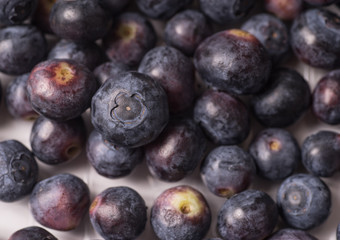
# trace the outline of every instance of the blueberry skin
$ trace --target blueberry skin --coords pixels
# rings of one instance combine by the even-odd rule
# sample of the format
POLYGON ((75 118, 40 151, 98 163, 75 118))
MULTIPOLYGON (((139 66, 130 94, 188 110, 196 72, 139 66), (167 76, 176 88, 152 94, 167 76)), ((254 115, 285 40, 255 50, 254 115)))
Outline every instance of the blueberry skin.
POLYGON ((67 231, 75 229, 78 226, 88 210, 90 202, 90 196, 88 186, 79 178, 71 174, 63 173, 65 174, 58 174, 43 180, 37 183, 34 188, 30 198, 30 208, 34 219, 42 225, 49 228, 62 231, 67 231))
POLYGON ((112 187, 105 190, 98 195, 96 197, 92 203, 89 210, 90 218, 92 225, 97 232, 106 240, 112 239, 119 240, 130 240, 135 239, 144 231, 147 220, 147 208, 144 199, 134 190, 128 187, 112 187))
POLYGON ((245 17, 252 9, 255 5, 256 0, 199 0, 201 11, 205 14, 215 22, 219 24, 226 24, 231 21, 236 21, 241 19, 245 17))
POLYGON ((91 120, 93 125, 98 132, 102 134, 103 138, 115 145, 129 147, 138 147, 151 142, 160 134, 167 124, 169 117, 169 112, 166 94, 160 85, 150 77, 144 74, 136 72, 127 72, 121 74, 114 78, 108 78, 92 98, 91 113, 91 120))
POLYGON ((49 232, 46 230, 40 227, 34 226, 30 227, 27 227, 19 230, 14 233, 10 236, 8 240, 59 240, 49 232))
POLYGON ((243 191, 248 188, 250 184, 253 179, 255 172, 255 166, 253 160, 249 154, 238 146, 220 146, 213 149, 208 155, 203 162, 200 171, 203 182, 208 188, 211 192, 220 197, 224 197, 228 198, 237 193, 243 191))
POLYGON ((99 174, 108 178, 116 178, 123 177, 129 175, 134 168, 140 163, 142 162, 144 156, 142 148, 133 148, 117 147, 104 140, 99 132, 93 130, 89 137, 87 141, 86 150, 87 156, 89 161, 96 171, 99 174))
POLYGON ((284 23, 279 19, 269 14, 262 13, 264 14, 259 14, 255 15, 246 21, 241 27, 241 29, 250 33, 256 37, 263 45, 266 49, 270 56, 273 62, 277 64, 281 61, 287 56, 290 49, 289 36, 288 29, 284 23))
POLYGON ((130 2, 130 0, 99 0, 99 4, 105 9, 107 9, 111 15, 115 15, 121 13, 124 8, 127 7, 130 2))
POLYGON ((163 20, 167 19, 171 17, 179 10, 186 7, 191 4, 192 0, 136 0, 137 5, 140 11, 142 12, 146 15, 151 18, 158 19, 163 19, 163 20))
POLYGON ((283 179, 287 177, 293 173, 297 167, 300 161, 301 157, 301 151, 299 146, 296 140, 292 134, 286 130, 277 128, 267 128, 269 129, 262 130, 252 141, 249 147, 249 152, 253 158, 256 165, 258 174, 268 179, 272 180, 276 180, 283 179))
POLYGON ((33 154, 21 143, 15 140, 8 140, 0 142, 0 200, 6 202, 13 202, 23 197, 31 192, 38 179, 38 166, 33 154))
POLYGON ((44 36, 35 26, 29 25, 17 25, 4 28, 0 30, 0 71, 6 74, 15 75, 20 75, 31 71, 32 68, 41 61, 43 60, 47 52, 47 45, 46 40, 44 36))
POLYGON ((53 6, 50 13, 50 19, 49 17, 50 26, 54 33, 61 38, 72 40, 78 42, 92 42, 105 36, 110 28, 112 22, 111 17, 106 11, 99 3, 99 1, 87 0, 77 0, 73 1, 65 0, 58 0, 53 6))
POLYGON ((302 13, 295 19, 291 28, 290 40, 292 49, 297 57, 302 61, 314 67, 329 69, 333 69, 340 66, 340 25, 339 23, 340 19, 336 14, 324 9, 311 9, 302 13))
POLYGON ((191 119, 172 119, 164 130, 156 140, 144 147, 146 162, 150 172, 155 177, 161 180, 171 182, 175 182, 180 180, 192 173, 204 156, 207 147, 207 143, 204 134, 198 125, 191 119))
POLYGON ((9 83, 6 90, 5 99, 7 109, 11 116, 15 118, 28 120, 32 120, 36 119, 39 115, 36 111, 33 110, 32 105, 27 95, 26 89, 28 77, 29 77, 29 73, 27 73, 19 76, 9 83))
POLYGON ((85 65, 88 69, 93 70, 99 65, 106 61, 107 58, 103 50, 95 43, 76 43, 72 41, 68 40, 62 39, 51 49, 48 55, 48 59, 71 59, 81 64, 85 65))
POLYGON ((35 9, 37 2, 37 0, 2 0, 0 3, 0 20, 1 24, 8 25, 19 24, 23 22, 25 20, 32 14, 35 9))
POLYGON ((196 101, 194 108, 194 119, 202 128, 210 140, 219 145, 229 145, 238 144, 245 140, 249 133, 250 129, 250 118, 247 107, 241 100, 225 92, 210 90, 206 90, 196 101))
POLYGON ((271 69, 271 60, 264 46, 257 40, 255 36, 241 30, 236 29, 232 29, 216 33, 205 39, 198 47, 195 52, 194 59, 194 64, 196 69, 205 83, 221 90, 225 90, 235 94, 252 94, 257 92, 264 87, 267 82, 271 69))
POLYGON ((309 85, 305 79, 295 70, 286 68, 275 69, 270 77, 268 85, 251 99, 251 105, 253 113, 259 122, 268 127, 285 127, 290 125, 297 121, 308 108, 311 102, 311 94, 309 85))
POLYGON ((174 114, 182 113, 193 105, 195 94, 194 83, 195 85, 194 68, 190 59, 183 54, 178 50, 169 46, 159 46, 147 52, 140 64, 138 70, 140 72, 148 75, 161 84, 167 95, 170 112, 174 114))
POLYGON ((329 177, 334 176, 335 172, 339 171, 340 165, 340 138, 338 133, 330 131, 320 131, 307 137, 304 141, 302 145, 302 162, 306 169, 311 173, 319 177, 329 177))
POLYGON ((275 201, 266 193, 258 190, 254 190, 246 190, 233 196, 225 202, 219 212, 217 222, 217 230, 221 237, 226 240, 231 239, 235 239, 252 240, 263 239, 272 233, 278 220, 278 211, 275 201))
POLYGON ((335 70, 330 72, 320 79, 314 89, 312 99, 312 108, 313 112, 318 119, 328 124, 334 125, 340 123, 340 70, 335 70))
POLYGON ((211 27, 206 18, 201 12, 194 10, 188 9, 177 14, 169 20, 166 24, 164 31, 164 40, 168 45, 176 48, 188 56, 192 56, 195 50, 202 41, 211 34, 211 27))
POLYGON ((280 19, 290 21, 295 19, 301 12, 303 8, 304 2, 303 0, 283 0, 285 1, 279 0, 265 0, 265 8, 268 12, 272 13, 280 19))
POLYGON ((330 213, 331 203, 331 193, 327 185, 320 179, 318 177, 306 174, 296 174, 285 179, 280 186, 277 193, 277 204, 279 208, 280 214, 287 224, 295 228, 305 230, 313 228, 320 225, 326 220, 330 213))
POLYGON ((121 73, 131 70, 129 66, 117 61, 109 61, 111 62, 106 62, 96 67, 93 72, 96 78, 99 83, 99 86, 103 84, 109 77, 115 77, 121 73))
POLYGON ((111 60, 116 61, 122 63, 131 67, 136 67, 140 62, 145 54, 156 45, 157 40, 157 36, 155 31, 152 25, 149 20, 138 13, 129 12, 125 12, 116 18, 112 27, 108 34, 103 38, 103 47, 107 55, 111 60))
POLYGON ((318 239, 305 231, 296 229, 286 228, 287 229, 282 229, 276 232, 267 239, 269 240, 310 240, 316 240, 318 239))

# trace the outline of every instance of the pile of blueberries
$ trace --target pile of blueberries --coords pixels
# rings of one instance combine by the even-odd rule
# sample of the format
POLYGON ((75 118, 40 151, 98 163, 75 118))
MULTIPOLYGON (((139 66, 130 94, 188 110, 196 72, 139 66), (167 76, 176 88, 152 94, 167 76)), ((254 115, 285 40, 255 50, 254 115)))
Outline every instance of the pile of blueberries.
MULTIPOLYGON (((340 40, 340 16, 326 7, 334 4, 332 10, 340 7, 338 0, 102 0, 0 0, 0 72, 15 77, 4 90, 3 103, 12 117, 34 121, 30 137, 30 150, 17 140, 0 141, 0 201, 13 202, 30 194, 30 209, 35 220, 47 228, 63 231, 76 229, 87 212, 94 229, 106 240, 122 240, 137 239, 144 230, 148 219, 155 234, 160 240, 199 240, 204 238, 211 227, 216 227, 219 237, 209 239, 241 240, 284 239, 316 240, 307 230, 321 225, 329 216, 331 209, 331 191, 321 178, 331 177, 340 170, 340 134, 333 131, 320 131, 307 137, 300 147, 293 135, 284 128, 293 125, 309 108, 319 121, 331 125, 340 124, 340 69, 340 40), (192 186, 180 185, 167 189, 156 198, 148 218, 145 201, 139 193, 130 187, 111 187, 102 192, 91 201, 89 188, 83 180, 69 173, 55 175, 39 181, 38 159, 42 164, 56 165, 71 161, 79 156, 84 148, 90 163, 99 175, 114 179, 129 175, 137 165, 144 161, 153 177, 166 182, 179 182, 199 168, 203 184, 215 195, 226 199, 218 214, 217 226, 211 226, 212 214, 204 195, 192 186), (309 66, 329 70, 312 91, 309 84, 297 70, 281 66, 295 57, 309 66), (269 181, 282 181, 275 199, 261 190, 248 189, 256 175, 269 181), (257 121, 262 127, 246 148, 241 146, 249 136, 253 121, 257 121), (164 22, 163 36, 158 36, 152 22, 164 22), (90 117, 91 133, 87 128, 83 117, 90 117), (278 228, 279 217, 283 220, 285 228, 278 228), (88 110, 91 116, 83 113, 88 110)), ((28 227, 11 234, 10 240, 28 240, 57 239, 42 227, 28 227)), ((336 238, 340 240, 340 227, 336 238)))

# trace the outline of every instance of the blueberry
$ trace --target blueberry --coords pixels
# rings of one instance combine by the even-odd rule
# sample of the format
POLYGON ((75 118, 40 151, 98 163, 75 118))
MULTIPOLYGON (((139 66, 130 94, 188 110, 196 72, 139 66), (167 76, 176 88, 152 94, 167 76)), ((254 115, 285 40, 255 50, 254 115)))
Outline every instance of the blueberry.
POLYGON ((100 133, 94 130, 90 135, 87 141, 87 145, 86 150, 88 159, 91 164, 97 172, 99 174, 106 177, 111 178, 117 178, 125 176, 131 173, 131 172, 143 159, 143 153, 142 149, 138 148, 132 148, 118 147, 111 144, 103 139, 100 133))
POLYGON ((91 119, 92 123, 98 132, 102 134, 103 138, 115 145, 129 147, 138 147, 151 142, 160 134, 167 124, 169 117, 169 112, 166 94, 160 85, 150 77, 144 74, 136 72, 127 72, 121 74, 116 77, 107 79, 92 98, 91 115, 91 119))
POLYGON ((304 141, 302 147, 302 162, 306 169, 313 174, 320 177, 330 177, 334 175, 334 173, 340 170, 340 136, 338 133, 331 131, 320 131, 307 137, 304 141))
POLYGON ((105 190, 95 197, 91 205, 89 211, 91 223, 95 230, 105 239, 124 240, 136 239, 144 230, 147 220, 147 208, 144 199, 134 190, 128 187, 112 187, 105 190))
POLYGON ((20 75, 31 71, 32 68, 38 63, 43 60, 47 52, 47 45, 46 40, 43 34, 35 27, 31 25, 16 25, 0 29, 0 71, 7 74, 16 75, 20 75))
POLYGON ((330 213, 331 203, 331 193, 327 185, 320 179, 318 177, 306 174, 296 174, 285 179, 278 189, 277 196, 277 203, 280 210, 280 214, 287 224, 295 228, 306 230, 318 226, 326 220, 330 213))
POLYGON ((272 13, 282 20, 294 20, 301 12, 303 8, 304 1, 302 0, 265 0, 265 8, 268 12, 272 13))
POLYGON ((194 74, 194 68, 190 59, 176 49, 168 46, 159 46, 146 53, 138 69, 138 71, 148 75, 161 84, 167 95, 169 106, 169 111, 174 114, 182 113, 193 105, 195 92, 194 85, 195 81, 194 74))
POLYGON ((194 240, 199 240, 203 239, 209 229, 211 222, 211 214, 209 206, 203 195, 195 189, 186 185, 180 185, 182 186, 177 186, 167 189, 157 197, 152 207, 150 219, 152 228, 157 236, 161 240, 175 240, 179 239, 194 240))
POLYGON ((278 220, 278 210, 275 202, 267 193, 257 190, 246 190, 233 196, 225 202, 219 212, 217 222, 217 230, 221 237, 226 240, 233 239, 241 239, 246 240, 263 239, 270 235, 274 229, 278 220))
POLYGON ((109 61, 111 62, 106 62, 102 64, 95 68, 95 69, 93 72, 96 78, 99 83, 99 85, 101 85, 110 77, 115 77, 119 74, 130 70, 130 67, 120 62, 116 61, 109 61))
POLYGON ((0 200, 6 202, 12 202, 17 200, 30 193, 32 190, 38 179, 38 167, 37 163, 34 158, 33 154, 21 143, 15 140, 8 140, 0 142, 0 200))
POLYGON ((194 109, 194 120, 201 126, 208 137, 211 140, 216 144, 223 145, 229 145, 238 144, 245 140, 249 133, 250 129, 250 119, 247 107, 241 100, 225 92, 210 90, 206 90, 196 102, 194 109))
POLYGON ((289 228, 284 228, 286 229, 282 229, 276 232, 267 239, 270 240, 311 240, 317 240, 317 238, 316 238, 307 232, 302 230, 295 229, 289 228))
POLYGON ((41 30, 46 33, 53 33, 52 28, 51 30, 49 19, 51 10, 53 6, 57 0, 37 0, 37 6, 35 11, 32 17, 32 23, 36 26, 41 30))
POLYGON ((253 161, 250 155, 244 150, 237 146, 220 146, 213 149, 207 156, 202 164, 201 169, 201 176, 204 183, 208 188, 211 192, 218 196, 228 198, 235 194, 243 191, 248 188, 250 184, 253 179, 255 172, 255 166, 253 161))
POLYGON ((147 165, 152 175, 164 181, 174 182, 182 179, 193 172, 203 157, 207 146, 205 137, 199 126, 191 119, 172 119, 164 130, 156 140, 146 146, 145 147, 145 156, 147 165))
POLYGON ((252 97, 251 103, 252 109, 255 116, 263 125, 270 127, 285 127, 290 125, 297 121, 309 107, 311 100, 311 94, 309 84, 296 70, 285 68, 275 69, 270 77, 268 85, 260 92, 252 97))
POLYGON ((297 167, 300 161, 301 157, 301 153, 300 148, 296 140, 293 135, 286 130, 277 128, 267 128, 269 129, 262 130, 252 141, 249 147, 249 151, 255 162, 259 175, 272 180, 284 179, 293 173, 297 167))
POLYGON ((79 178, 73 175, 64 173, 66 174, 58 174, 38 182, 34 188, 30 198, 30 207, 34 219, 42 225, 52 229, 63 231, 68 231, 76 228, 84 217, 88 209, 90 202, 89 190, 86 184, 79 178))
POLYGON ((177 14, 168 21, 165 27, 164 32, 164 40, 167 44, 176 48, 188 56, 192 56, 195 50, 200 43, 207 37, 211 34, 211 26, 208 22, 206 18, 201 12, 194 10, 188 9, 177 14))
POLYGON ((49 232, 46 230, 40 227, 34 226, 30 227, 23 228, 13 233, 9 238, 9 240, 59 240, 49 232))
POLYGON ((256 38, 256 37, 244 31, 236 29, 232 29, 216 33, 205 39, 198 47, 195 52, 194 59, 195 67, 205 83, 221 90, 225 90, 237 94, 250 94, 255 93, 264 87, 267 82, 271 69, 271 63, 269 55, 264 47, 256 38))
POLYGON ((0 22, 5 25, 9 25, 18 24, 22 23, 25 20, 32 14, 35 9, 37 2, 37 0, 4 0, 0 1, 0 22))

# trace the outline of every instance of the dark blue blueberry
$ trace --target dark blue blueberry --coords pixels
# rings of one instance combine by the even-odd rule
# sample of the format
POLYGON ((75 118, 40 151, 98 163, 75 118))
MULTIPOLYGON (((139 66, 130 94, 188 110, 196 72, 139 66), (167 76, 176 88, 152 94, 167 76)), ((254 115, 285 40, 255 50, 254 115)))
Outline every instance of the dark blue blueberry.
POLYGON ((274 70, 268 84, 262 91, 252 97, 251 104, 255 117, 264 125, 270 127, 285 127, 290 125, 297 121, 309 107, 311 100, 311 94, 309 84, 296 70, 284 68, 274 70))
POLYGON ((150 219, 152 228, 155 233, 160 240, 177 240, 181 239, 192 240, 199 240, 203 239, 209 229, 211 222, 211 214, 209 206, 203 195, 195 189, 186 185, 182 185, 167 189, 157 197, 152 207, 150 219))
POLYGON ((91 205, 89 211, 90 219, 93 227, 104 239, 125 240, 135 239, 144 231, 147 220, 147 208, 144 199, 134 190, 128 187, 112 187, 105 190, 95 197, 91 205))
POLYGON ((250 129, 250 119, 247 107, 241 100, 225 92, 211 90, 207 90, 195 103, 194 112, 194 120, 201 126, 208 137, 211 140, 216 144, 223 145, 229 145, 238 144, 245 140, 249 133, 250 129))
POLYGON ((205 137, 199 126, 191 119, 183 119, 181 120, 173 119, 157 139, 145 147, 145 156, 147 165, 152 175, 164 181, 174 182, 182 179, 192 173, 204 156, 207 145, 205 137))
POLYGON ((217 222, 217 230, 221 237, 226 240, 237 239, 250 240, 263 239, 270 235, 274 229, 278 220, 278 210, 275 202, 267 193, 257 190, 246 190, 233 196, 225 202, 219 212, 217 222))
POLYGON ((176 49, 168 46, 161 46, 153 49, 146 53, 138 69, 138 71, 148 75, 161 84, 165 91, 168 97, 169 109, 171 113, 180 113, 186 110, 192 106, 194 101, 195 90, 194 85, 195 81, 194 74, 194 68, 190 59, 176 49))
POLYGON ((103 139, 100 133, 94 130, 90 135, 87 141, 87 145, 86 150, 88 159, 91 164, 97 172, 99 174, 106 177, 111 178, 117 178, 125 176, 131 173, 131 172, 138 164, 142 162, 143 158, 143 153, 142 149, 138 148, 132 148, 118 147, 108 142, 103 139))
POLYGON ((10 113, 12 117, 21 119, 30 120, 36 119, 39 115, 38 113, 33 110, 32 105, 27 95, 26 89, 28 77, 29 77, 29 73, 22 75, 19 76, 9 83, 6 90, 5 100, 7 109, 9 113, 10 113))
POLYGON ((257 172, 262 176, 268 179, 274 180, 283 179, 290 175, 294 172, 298 165, 300 161, 301 157, 301 153, 300 148, 294 136, 287 131, 283 129, 275 128, 270 128, 262 131, 253 139, 249 147, 249 151, 254 160, 257 167, 257 172))
POLYGON ((115 15, 121 13, 124 8, 127 7, 130 2, 130 0, 99 0, 99 2, 103 8, 107 10, 111 15, 115 15))
POLYGON ((295 229, 289 228, 285 228, 287 229, 282 229, 276 232, 267 239, 268 240, 318 240, 318 239, 307 232, 302 230, 295 229))
POLYGON ((218 196, 228 198, 237 193, 243 191, 248 188, 253 179, 255 172, 255 166, 253 160, 249 154, 238 146, 220 146, 213 149, 208 155, 202 164, 201 169, 201 176, 204 183, 208 188, 211 192, 218 196))
POLYGON ((40 227, 34 226, 30 227, 23 228, 15 232, 10 236, 8 240, 59 240, 49 232, 46 230, 40 227))
POLYGON ((186 7, 190 4, 191 4, 192 0, 136 0, 137 5, 141 12, 142 12, 149 17, 157 19, 167 19, 173 16, 176 12, 182 8, 186 7))
POLYGON ((250 94, 255 93, 262 89, 267 82, 271 69, 271 60, 264 46, 258 41, 256 37, 242 30, 232 29, 216 33, 205 39, 198 47, 195 52, 194 59, 195 67, 204 82, 221 90, 225 90, 237 94, 250 94))
POLYGON ((0 3, 0 20, 1 24, 8 25, 18 24, 21 23, 28 18, 35 9, 37 2, 37 0, 1 0, 0 3))
POLYGON ((263 13, 264 14, 259 14, 255 15, 249 19, 243 24, 241 28, 255 36, 263 45, 266 49, 274 63, 278 63, 284 60, 287 56, 290 49, 289 36, 288 29, 284 23, 280 20, 272 15, 263 13))
POLYGON ((291 29, 291 46, 296 56, 302 61, 314 67, 329 69, 333 69, 340 66, 340 17, 336 15, 336 14, 325 9, 311 9, 302 13, 295 19, 291 29))
POLYGON ((279 18, 283 20, 288 20, 286 21, 294 20, 301 12, 303 8, 304 0, 265 0, 264 6, 267 11, 274 14, 275 15, 279 18))
POLYGON ((102 64, 95 68, 94 72, 93 72, 96 78, 99 83, 99 85, 101 85, 110 77, 115 77, 119 74, 130 70, 130 67, 120 62, 116 61, 109 61, 111 62, 106 62, 102 64))
POLYGON ((58 174, 43 180, 37 183, 34 188, 30 198, 30 208, 34 219, 42 225, 49 228, 62 231, 67 231, 72 230, 79 226, 80 223, 84 218, 90 204, 90 196, 88 187, 83 180, 73 175, 64 173, 66 174, 58 174))
POLYGON ((117 146, 138 147, 151 142, 160 134, 167 124, 169 117, 169 112, 166 94, 161 86, 148 75, 136 72, 127 72, 121 74, 114 78, 108 78, 92 98, 91 115, 92 122, 97 131, 102 134, 103 138, 108 141, 117 146))
POLYGON ((317 118, 326 123, 334 125, 340 123, 340 70, 335 70, 330 72, 320 79, 314 89, 313 96, 312 105, 313 111, 317 118))
POLYGON ((43 34, 35 27, 31 25, 17 25, 4 28, 0 29, 0 71, 4 73, 14 75, 18 75, 30 72, 33 67, 41 61, 43 60, 47 52, 47 45, 46 40, 43 34))
POLYGON ((322 177, 329 177, 333 176, 335 172, 339 171, 340 167, 340 136, 338 133, 331 131, 320 131, 307 137, 304 141, 302 147, 302 162, 306 169, 311 173, 317 176, 322 177))
POLYGON ((318 177, 306 174, 296 174, 285 179, 279 188, 277 194, 277 203, 282 217, 287 224, 295 228, 304 230, 313 228, 318 226, 326 220, 330 213, 331 203, 331 193, 327 185, 321 180, 318 177))
POLYGON ((193 55, 196 48, 204 39, 210 35, 212 31, 211 27, 206 18, 201 12, 194 10, 189 9, 181 12, 177 14, 167 22, 164 31, 164 41, 169 45, 174 47, 178 49, 185 54, 189 56, 193 55))
POLYGON ((32 153, 21 143, 15 140, 8 140, 0 142, 0 200, 7 202, 12 202, 17 200, 30 193, 32 190, 38 179, 38 166, 36 161, 32 153))

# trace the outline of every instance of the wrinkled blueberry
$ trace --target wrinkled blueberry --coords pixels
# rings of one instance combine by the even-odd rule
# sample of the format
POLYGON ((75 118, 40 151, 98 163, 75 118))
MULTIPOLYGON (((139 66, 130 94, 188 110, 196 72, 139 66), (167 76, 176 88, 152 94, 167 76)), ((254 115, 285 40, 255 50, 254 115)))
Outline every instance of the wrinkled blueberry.
POLYGON ((289 228, 284 228, 286 229, 282 229, 276 232, 267 239, 270 240, 317 240, 317 238, 316 238, 307 232, 302 230, 295 229, 289 228))
POLYGON ((95 68, 95 69, 93 72, 96 78, 99 83, 99 85, 101 85, 110 77, 115 77, 119 75, 119 74, 130 70, 130 67, 120 62, 116 61, 109 61, 111 62, 106 62, 102 64, 95 68))
POLYGON ((44 32, 49 33, 53 33, 52 28, 51 30, 49 19, 51 10, 53 6, 57 0, 37 0, 37 6, 32 18, 32 23, 44 32))
POLYGON ((34 226, 30 227, 27 227, 19 230, 13 233, 9 238, 9 240, 59 240, 49 232, 46 230, 40 227, 34 226))
POLYGON ((21 23, 28 18, 35 9, 37 2, 37 0, 1 0, 0 3, 0 22, 5 25, 10 25, 17 24, 21 23))
POLYGON ((272 13, 282 20, 294 20, 301 12, 303 8, 303 5, 304 1, 302 0, 265 0, 265 8, 268 12, 272 13))

